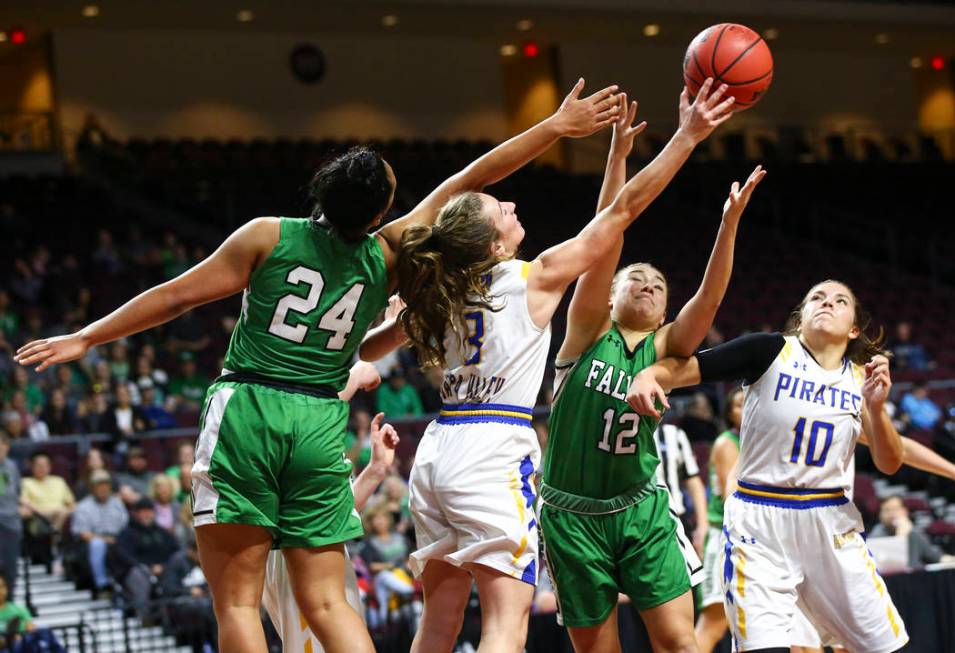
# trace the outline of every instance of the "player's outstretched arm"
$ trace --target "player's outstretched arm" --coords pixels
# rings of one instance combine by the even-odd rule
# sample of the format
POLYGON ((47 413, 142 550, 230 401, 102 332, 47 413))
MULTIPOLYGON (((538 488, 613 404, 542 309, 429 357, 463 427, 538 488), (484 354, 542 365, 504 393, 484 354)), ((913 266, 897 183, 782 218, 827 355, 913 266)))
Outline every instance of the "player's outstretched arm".
MULTIPOLYGON (((931 449, 913 439, 900 435, 903 448, 903 464, 935 475, 955 480, 955 465, 931 449)), ((864 431, 860 436, 859 443, 868 446, 869 444, 868 437, 864 431)))
MULTIPOLYGON (((604 257, 599 259, 587 270, 578 279, 568 311, 568 324, 564 340, 557 356, 558 360, 573 360, 609 328, 609 307, 606 299, 609 295, 611 283, 622 252, 623 238, 618 238, 604 257)), ((622 93, 618 96, 621 105, 617 120, 613 124, 612 135, 604 178, 598 199, 597 210, 598 214, 610 205, 626 182, 626 161, 632 149, 635 136, 645 129, 646 121, 634 125, 638 106, 636 101, 627 104, 627 95, 622 93)))
POLYGON ((542 327, 549 321, 566 287, 608 252, 624 231, 663 190, 688 158, 695 146, 732 115, 730 109, 733 97, 720 101, 727 87, 723 85, 710 94, 713 79, 707 79, 693 104, 689 102, 687 89, 683 90, 680 100, 680 124, 675 134, 653 161, 627 182, 610 206, 596 216, 576 237, 545 251, 533 263, 528 281, 530 314, 535 323, 542 327))
POLYGON ((30 342, 19 349, 14 359, 22 365, 39 364, 36 370, 41 371, 54 364, 72 361, 82 357, 90 347, 110 342, 163 324, 200 305, 235 294, 247 286, 252 272, 271 251, 279 240, 280 222, 278 218, 257 218, 236 231, 209 257, 178 277, 144 292, 103 318, 72 334, 30 342))
POLYGON ((727 199, 724 204, 721 223, 702 282, 694 296, 686 303, 672 323, 662 328, 655 339, 658 355, 690 356, 704 339, 715 318, 716 313, 725 295, 732 272, 736 237, 739 222, 753 191, 767 173, 757 165, 741 189, 738 182, 733 182, 727 199))
POLYGON ((901 438, 884 407, 891 388, 891 381, 888 358, 877 354, 865 367, 865 379, 862 390, 863 397, 862 420, 863 432, 867 434, 868 445, 874 462, 879 471, 890 475, 895 473, 903 463, 904 449, 901 438))
POLYGON ((408 214, 382 227, 377 233, 390 270, 404 231, 411 224, 433 224, 441 207, 454 195, 466 191, 477 191, 506 177, 522 167, 544 152, 562 137, 586 137, 609 125, 616 119, 619 106, 615 96, 618 86, 610 86, 584 98, 579 97, 585 84, 582 77, 555 113, 529 129, 494 148, 442 183, 408 214))
POLYGON ((384 321, 378 326, 368 332, 359 347, 359 358, 364 361, 374 361, 382 358, 407 342, 408 338, 398 321, 398 317, 406 305, 399 295, 395 294, 389 300, 389 305, 385 312, 384 321))
POLYGON ((362 510, 370 497, 385 478, 394 461, 396 448, 399 442, 399 438, 396 431, 392 425, 381 423, 384 417, 384 413, 378 413, 372 420, 370 433, 372 448, 372 456, 370 462, 355 480, 352 485, 356 510, 362 510))

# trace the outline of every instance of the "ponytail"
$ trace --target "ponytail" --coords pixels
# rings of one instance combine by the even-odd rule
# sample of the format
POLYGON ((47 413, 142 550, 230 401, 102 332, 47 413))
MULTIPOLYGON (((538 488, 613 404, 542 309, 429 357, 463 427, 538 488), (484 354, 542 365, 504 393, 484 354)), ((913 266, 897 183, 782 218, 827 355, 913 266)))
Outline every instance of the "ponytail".
POLYGON ((401 326, 417 350, 419 360, 424 367, 444 365, 447 353, 445 335, 449 327, 458 326, 464 332, 464 313, 471 307, 494 310, 485 277, 499 261, 490 254, 490 246, 498 236, 496 228, 483 214, 483 203, 477 193, 463 193, 452 198, 442 209, 434 226, 414 225, 404 231, 398 252, 397 269, 399 293, 408 306, 398 315, 401 326))

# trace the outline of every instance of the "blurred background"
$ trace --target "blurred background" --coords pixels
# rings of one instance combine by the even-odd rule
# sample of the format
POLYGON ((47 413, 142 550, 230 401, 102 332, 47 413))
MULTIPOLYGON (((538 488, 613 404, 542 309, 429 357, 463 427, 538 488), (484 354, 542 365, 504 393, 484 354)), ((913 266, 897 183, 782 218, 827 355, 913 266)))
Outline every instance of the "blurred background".
MULTIPOLYGON (((216 631, 189 524, 189 475, 199 410, 206 388, 217 375, 240 306, 238 297, 207 306, 159 329, 91 351, 84 361, 38 373, 14 365, 11 354, 27 340, 74 331, 146 288, 175 276, 207 256, 234 228, 259 215, 308 216, 307 183, 321 162, 357 143, 370 143, 394 166, 399 185, 392 217, 405 213, 441 181, 496 144, 551 114, 580 76, 592 91, 614 82, 638 101, 648 129, 637 139, 631 173, 651 159, 675 129, 683 53, 694 34, 717 22, 740 22, 760 32, 775 56, 774 82, 764 100, 717 130, 628 234, 623 262, 651 261, 669 277, 671 319, 695 290, 703 272, 728 188, 760 162, 770 173, 754 197, 740 230, 733 280, 706 345, 753 331, 778 331, 811 284, 830 277, 847 282, 886 333, 893 356, 893 410, 900 431, 955 459, 955 236, 951 192, 955 177, 955 6, 950 2, 783 0, 768 2, 672 0, 368 0, 311 2, 223 0, 4 1, 0 7, 0 545, 7 593, 0 604, 28 607, 30 616, 0 624, 0 637, 11 643, 28 623, 70 651, 214 651, 216 631)), ((381 651, 406 651, 420 611, 420 592, 403 568, 414 541, 405 486, 418 438, 439 404, 440 374, 420 370, 413 351, 403 350, 376 364, 384 380, 377 392, 355 397, 347 448, 358 470, 369 461, 369 416, 383 410, 402 436, 396 467, 365 510, 369 538, 350 546, 368 606, 367 619, 381 651), (392 569, 395 592, 376 590, 375 577, 392 569)), ((918 651, 955 650, 952 616, 955 571, 915 571, 955 553, 955 483, 906 469, 885 479, 860 449, 855 501, 871 527, 887 509, 902 510, 931 553, 886 578, 918 651)), ((562 142, 489 192, 514 202, 527 231, 524 259, 577 232, 593 215, 610 135, 562 142)), ((710 444, 720 430, 728 387, 710 386, 680 392, 667 419, 687 432, 704 483, 710 444)), ((541 587, 530 629, 528 651, 569 651, 546 583, 541 587)), ((645 648, 638 617, 621 605, 625 651, 645 648)), ((539 394, 535 427, 546 447, 551 371, 539 394)), ((480 607, 473 601, 458 650, 477 644, 480 607)), ((687 504, 684 519, 691 531, 706 508, 687 504)), ((563 336, 563 309, 554 320, 554 351, 563 336)))

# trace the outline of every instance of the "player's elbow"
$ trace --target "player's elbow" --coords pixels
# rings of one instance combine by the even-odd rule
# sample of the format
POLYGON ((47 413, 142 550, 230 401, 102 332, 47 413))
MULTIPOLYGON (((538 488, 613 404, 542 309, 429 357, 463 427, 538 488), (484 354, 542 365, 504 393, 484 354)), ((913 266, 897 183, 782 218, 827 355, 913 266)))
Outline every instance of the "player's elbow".
POLYGON ((898 451, 884 452, 877 456, 874 456, 874 461, 877 468, 881 473, 888 475, 893 475, 900 469, 903 463, 903 455, 900 448, 898 451))

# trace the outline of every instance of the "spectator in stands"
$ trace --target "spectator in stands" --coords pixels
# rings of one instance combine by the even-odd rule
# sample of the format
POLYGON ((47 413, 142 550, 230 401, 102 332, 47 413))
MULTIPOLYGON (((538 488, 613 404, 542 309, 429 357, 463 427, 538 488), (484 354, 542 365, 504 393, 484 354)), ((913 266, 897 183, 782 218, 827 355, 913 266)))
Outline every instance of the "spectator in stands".
POLYGON ((112 233, 106 229, 100 229, 98 233, 98 245, 92 254, 91 259, 95 266, 108 275, 112 275, 118 273, 123 267, 120 255, 115 246, 112 233))
POLYGON ((407 383, 403 370, 399 367, 394 369, 388 379, 387 383, 379 387, 377 393, 377 403, 378 411, 384 412, 387 418, 406 416, 415 416, 423 414, 423 408, 417 392, 413 386, 407 383))
POLYGON ((899 322, 896 328, 896 337, 889 348, 894 355, 892 359, 896 369, 903 370, 924 371, 934 366, 923 345, 912 341, 912 328, 909 322, 899 322))
POLYGON ((22 258, 17 258, 14 262, 14 270, 13 275, 9 282, 10 289, 15 296, 28 306, 32 306, 37 304, 43 288, 43 279, 35 274, 27 262, 22 258))
POLYGON ((41 418, 46 424, 51 435, 63 435, 76 434, 78 430, 74 414, 67 402, 64 390, 55 387, 50 393, 50 400, 41 414, 41 418))
POLYGON ((191 477, 193 464, 187 463, 179 466, 179 478, 180 486, 177 495, 177 500, 181 503, 187 503, 191 504, 191 500, 192 482, 191 477))
POLYGON ((15 349, 4 332, 0 329, 0 378, 9 378, 13 371, 15 363, 12 358, 15 353, 15 349))
POLYGON ((199 373, 196 366, 195 357, 189 350, 181 353, 181 363, 180 374, 171 380, 169 386, 169 394, 175 398, 179 410, 185 410, 189 412, 199 412, 210 382, 209 378, 199 373))
POLYGON ((138 446, 129 447, 126 458, 126 471, 121 473, 117 474, 117 480, 120 498, 128 505, 134 504, 149 495, 149 489, 155 473, 148 469, 148 461, 144 449, 138 446))
POLYGON ((194 652, 203 650, 203 645, 208 641, 216 650, 216 623, 211 598, 206 580, 199 564, 198 550, 193 537, 169 561, 160 579, 161 596, 171 599, 170 616, 178 639, 193 647, 194 652))
POLYGON ((154 585, 162 574, 166 565, 179 548, 179 544, 171 533, 156 523, 156 514, 153 501, 146 496, 133 503, 130 509, 131 520, 117 537, 115 551, 115 577, 121 578, 131 604, 143 615, 154 585))
POLYGON ((129 389, 124 383, 118 383, 115 387, 115 402, 109 412, 112 418, 111 431, 116 439, 121 441, 139 432, 146 430, 146 420, 138 407, 132 405, 129 389))
POLYGON ((27 437, 26 429, 24 428, 22 416, 16 410, 4 410, 0 416, 0 421, 2 421, 2 432, 11 440, 16 440, 27 437))
POLYGON ((75 414, 75 408, 78 402, 86 396, 87 392, 87 384, 84 376, 77 371, 73 365, 67 364, 55 367, 55 376, 53 388, 62 392, 67 403, 75 414))
POLYGON ((11 301, 9 292, 5 289, 0 288, 0 331, 8 342, 13 343, 18 342, 19 326, 19 316, 11 306, 11 301))
POLYGON ((696 526, 692 532, 692 543, 698 554, 702 555, 707 526, 706 511, 706 492, 704 484, 700 476, 698 464, 685 431, 673 424, 660 424, 654 432, 654 438, 660 462, 657 467, 656 474, 658 482, 669 489, 671 510, 685 523, 687 510, 681 485, 685 485, 691 501, 696 526))
POLYGON ((66 521, 76 508, 74 496, 64 479, 51 473, 51 459, 46 453, 38 452, 31 455, 31 476, 23 479, 21 487, 21 500, 25 523, 26 546, 32 560, 39 564, 44 564, 51 570, 53 559, 53 549, 66 521))
POLYGON ((211 341, 206 329, 192 311, 191 311, 184 314, 169 325, 168 333, 169 337, 167 347, 171 353, 176 354, 183 352, 195 353, 205 350, 209 345, 211 341))
POLYGON ((128 348, 125 341, 121 340, 114 343, 110 346, 109 363, 112 378, 118 383, 124 382, 130 377, 131 369, 129 358, 128 348))
POLYGON ((180 507, 176 497, 179 488, 177 480, 163 474, 157 474, 150 484, 149 497, 153 502, 156 525, 172 533, 179 517, 180 507))
POLYGON ((20 390, 14 392, 10 401, 10 409, 19 415, 27 435, 31 440, 37 442, 49 439, 49 431, 45 423, 33 412, 28 409, 25 393, 20 390))
POLYGON ((409 491, 407 482, 393 470, 382 482, 380 493, 380 499, 391 515, 396 531, 403 534, 407 532, 411 525, 412 521, 409 504, 409 491))
MULTIPOLYGON (((96 448, 90 448, 86 455, 77 481, 74 487, 74 493, 75 497, 81 500, 90 494, 92 485, 91 480, 92 475, 99 470, 108 471, 102 451, 96 448)), ((115 491, 115 487, 111 488, 115 491)))
MULTIPOLYGON (((0 578, 0 640, 10 633, 12 623, 14 619, 18 621, 14 632, 21 634, 35 630, 32 615, 27 608, 9 600, 12 594, 12 589, 1 575, 0 578)), ((10 640, 6 640, 2 650, 15 650, 10 640)))
POLYGON ((103 393, 111 400, 114 387, 114 381, 112 377, 112 370, 107 360, 103 359, 99 359, 93 366, 92 381, 91 385, 93 393, 103 393))
POLYGON ((927 564, 936 563, 940 561, 949 562, 955 562, 955 556, 946 555, 922 533, 914 530, 909 514, 902 497, 895 495, 883 499, 880 507, 879 522, 871 530, 868 537, 887 537, 896 536, 908 538, 908 567, 915 569, 920 568, 927 564))
POLYGON ((24 393, 26 410, 33 415, 39 415, 46 401, 45 395, 40 387, 35 383, 30 380, 28 369, 18 366, 11 375, 8 386, 4 394, 4 399, 11 402, 18 391, 24 393))
POLYGON ((706 394, 702 392, 696 392, 681 421, 681 427, 686 433, 692 442, 702 441, 711 442, 715 439, 718 430, 712 405, 706 394))
POLYGON ((81 433, 111 433, 115 431, 115 418, 110 410, 107 395, 101 392, 94 392, 89 398, 82 401, 77 405, 77 411, 76 416, 81 433))
POLYGON ((180 500, 180 510, 174 530, 174 534, 176 538, 182 545, 186 545, 190 542, 195 542, 195 530, 193 526, 193 514, 191 504, 191 495, 187 495, 185 498, 180 500))
POLYGON ((175 428, 177 424, 175 418, 167 411, 158 398, 156 389, 152 380, 147 377, 141 377, 138 384, 141 394, 141 404, 139 408, 145 422, 145 430, 166 429, 175 428))
POLYGON ((11 594, 16 583, 17 561, 21 549, 22 533, 22 513, 20 501, 20 475, 17 465, 8 458, 10 447, 10 437, 0 430, 0 577, 4 578, 11 594))
POLYGON ((179 443, 177 447, 177 462, 165 470, 166 475, 175 479, 180 479, 182 467, 186 464, 190 469, 195 461, 195 444, 191 441, 184 440, 179 443))
POLYGON ((361 549, 361 557, 374 575, 374 590, 378 605, 378 612, 370 612, 370 626, 377 627, 388 624, 389 604, 392 595, 403 597, 411 597, 414 592, 414 583, 407 569, 408 545, 406 539, 396 531, 389 507, 383 502, 369 509, 365 516, 365 526, 366 538, 361 549))
POLYGON ((165 394, 163 389, 168 385, 169 381, 168 375, 162 370, 155 368, 152 360, 149 355, 141 352, 137 358, 135 378, 140 387, 147 381, 151 382, 154 386, 156 390, 156 402, 162 404, 165 399, 165 394))
POLYGON ((345 436, 345 449, 347 457, 360 469, 368 465, 371 458, 371 449, 370 430, 372 418, 369 412, 363 409, 353 407, 351 413, 351 420, 350 427, 345 436))
POLYGON ((929 398, 927 385, 925 381, 918 381, 913 384, 912 390, 904 395, 898 408, 904 413, 902 419, 915 429, 931 430, 937 425, 942 416, 942 410, 929 398))
POLYGON ((87 562, 92 573, 94 588, 100 595, 109 589, 110 579, 106 565, 107 548, 116 542, 116 538, 128 523, 128 514, 125 506, 118 496, 112 494, 112 478, 106 470, 97 470, 90 476, 91 494, 78 503, 71 525, 73 534, 81 540, 87 562))

